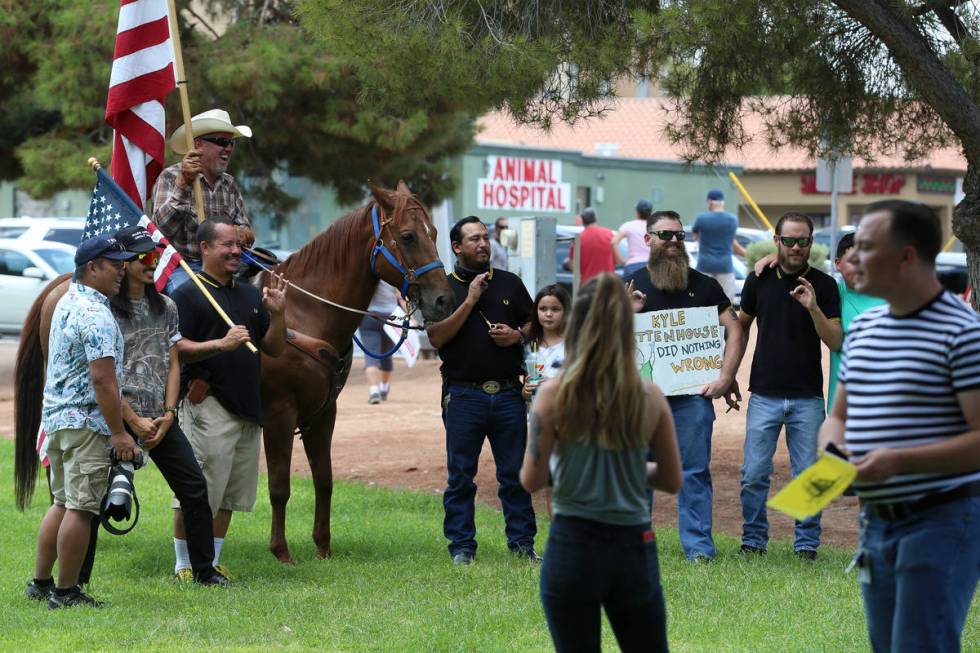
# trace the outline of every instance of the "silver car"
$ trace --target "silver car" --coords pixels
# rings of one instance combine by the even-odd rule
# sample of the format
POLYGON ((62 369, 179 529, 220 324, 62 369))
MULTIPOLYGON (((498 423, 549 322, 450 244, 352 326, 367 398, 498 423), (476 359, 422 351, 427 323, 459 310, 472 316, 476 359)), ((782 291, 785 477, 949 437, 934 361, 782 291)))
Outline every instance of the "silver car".
POLYGON ((19 332, 31 305, 42 289, 53 279, 61 274, 73 271, 75 247, 52 241, 17 239, 0 239, 0 332, 19 332))

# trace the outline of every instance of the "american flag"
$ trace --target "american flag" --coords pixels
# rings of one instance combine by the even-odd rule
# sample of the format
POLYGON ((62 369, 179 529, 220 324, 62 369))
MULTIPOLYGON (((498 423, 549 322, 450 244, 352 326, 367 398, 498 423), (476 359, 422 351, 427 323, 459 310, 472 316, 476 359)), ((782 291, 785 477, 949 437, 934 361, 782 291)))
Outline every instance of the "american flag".
POLYGON ((163 102, 166 96, 176 85, 173 46, 170 33, 167 0, 121 0, 116 40, 105 119, 114 129, 113 153, 110 166, 110 174, 139 207, 144 207, 146 199, 165 163, 165 115, 163 102))
POLYGON ((123 227, 138 225, 144 227, 158 245, 165 248, 154 274, 155 287, 162 291, 171 274, 180 265, 181 257, 157 227, 103 169, 97 169, 97 182, 93 192, 82 238, 84 240, 101 234, 112 235, 123 227))

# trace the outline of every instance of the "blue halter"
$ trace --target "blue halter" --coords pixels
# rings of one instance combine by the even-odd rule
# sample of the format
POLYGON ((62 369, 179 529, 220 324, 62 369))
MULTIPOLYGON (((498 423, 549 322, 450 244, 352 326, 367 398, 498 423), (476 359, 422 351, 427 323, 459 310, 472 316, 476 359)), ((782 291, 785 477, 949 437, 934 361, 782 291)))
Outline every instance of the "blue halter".
POLYGON ((444 269, 443 263, 438 259, 428 263, 417 269, 407 268, 402 265, 395 256, 384 244, 381 234, 382 225, 380 223, 377 210, 377 205, 373 205, 371 213, 375 243, 370 260, 371 270, 377 278, 382 279, 376 268, 377 254, 382 254, 392 267, 404 277, 400 290, 402 297, 407 299, 407 292, 410 285, 423 275, 435 269, 444 269))

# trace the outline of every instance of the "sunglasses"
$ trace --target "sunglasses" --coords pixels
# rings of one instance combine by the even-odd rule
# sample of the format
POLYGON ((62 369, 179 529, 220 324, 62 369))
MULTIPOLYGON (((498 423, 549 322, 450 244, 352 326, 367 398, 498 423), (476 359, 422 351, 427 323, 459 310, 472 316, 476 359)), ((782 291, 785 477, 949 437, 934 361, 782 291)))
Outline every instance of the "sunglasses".
POLYGON ((812 241, 812 237, 800 237, 796 238, 792 237, 780 236, 779 238, 782 245, 790 248, 797 244, 802 248, 808 247, 812 241))
POLYGON ((231 138, 221 137, 200 137, 200 141, 201 140, 214 144, 221 148, 225 148, 229 146, 229 145, 234 146, 235 144, 235 139, 231 138))
POLYGON ((646 232, 650 235, 656 235, 661 241, 669 241, 673 238, 679 241, 684 241, 686 236, 685 230, 661 230, 659 231, 646 232))
POLYGON ((136 260, 147 266, 154 265, 159 259, 161 255, 159 249, 154 249, 148 252, 137 254, 136 260))

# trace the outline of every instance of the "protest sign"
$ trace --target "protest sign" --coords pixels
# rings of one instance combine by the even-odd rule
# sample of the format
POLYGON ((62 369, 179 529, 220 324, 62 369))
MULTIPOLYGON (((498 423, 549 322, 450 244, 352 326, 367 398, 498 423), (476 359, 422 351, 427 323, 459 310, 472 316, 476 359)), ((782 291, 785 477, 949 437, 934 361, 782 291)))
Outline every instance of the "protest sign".
POLYGON ((821 451, 816 462, 801 473, 768 502, 769 506, 800 520, 813 516, 822 510, 835 498, 843 493, 858 475, 855 466, 848 461, 831 454, 821 451))
MULTIPOLYGON (((409 368, 413 367, 419 357, 420 351, 420 341, 417 330, 409 330, 405 340, 400 347, 397 353, 401 355, 409 368)), ((401 338, 402 329, 386 323, 383 328, 388 337, 396 344, 401 338)), ((404 317, 404 312, 399 306, 394 314, 399 323, 404 317)))
POLYGON ((717 307, 698 307, 658 311, 636 314, 634 320, 637 363, 642 378, 655 382, 667 396, 691 394, 698 394, 703 386, 718 378, 722 365, 724 348, 717 307))

